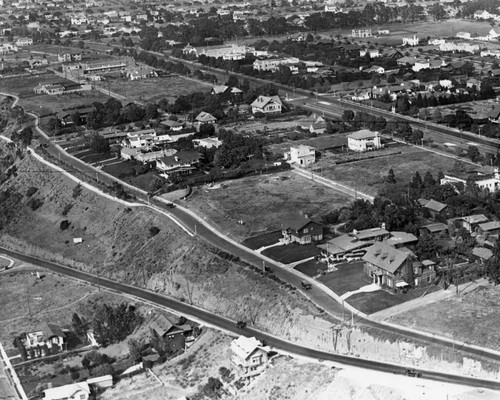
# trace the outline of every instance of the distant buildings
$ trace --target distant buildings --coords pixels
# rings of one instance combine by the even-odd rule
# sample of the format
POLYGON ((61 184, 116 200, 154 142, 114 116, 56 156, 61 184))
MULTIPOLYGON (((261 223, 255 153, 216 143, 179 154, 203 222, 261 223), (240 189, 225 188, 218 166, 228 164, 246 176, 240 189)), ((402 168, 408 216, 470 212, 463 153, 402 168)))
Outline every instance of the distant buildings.
MULTIPOLYGON (((494 173, 489 175, 481 174, 472 177, 474 180, 474 182, 480 189, 487 190, 491 193, 500 191, 500 173, 498 168, 494 168, 494 173)), ((454 186, 458 184, 466 186, 467 182, 467 178, 457 177, 458 176, 445 175, 441 180, 440 184, 442 185, 449 184, 454 186)))
POLYGON ((227 60, 241 60, 245 58, 247 54, 254 54, 256 50, 252 47, 250 47, 243 45, 236 45, 238 44, 219 46, 213 46, 202 48, 196 48, 188 44, 183 50, 183 54, 194 55, 197 57, 203 55, 207 57, 220 58, 227 60))
POLYGON ((40 84, 36 86, 33 90, 35 94, 58 95, 78 92, 91 90, 92 86, 89 84, 65 83, 55 83, 53 84, 40 84))
POLYGON ((404 37, 402 38, 402 42, 403 46, 407 45, 408 46, 418 46, 419 42, 419 38, 415 35, 412 37, 404 37))
POLYGON ((18 51, 18 47, 14 45, 7 43, 3 43, 5 44, 0 45, 0 55, 4 55, 8 54, 15 53, 18 51))
POLYGON ((372 30, 370 29, 352 29, 351 36, 351 37, 356 38, 363 38, 372 37, 372 30))
POLYGON ((33 45, 33 40, 32 38, 22 37, 20 38, 18 38, 16 42, 16 45, 20 47, 33 45))
POLYGON ((377 149, 382 147, 381 139, 378 133, 364 129, 359 131, 354 132, 347 136, 348 140, 348 148, 351 150, 361 152, 377 149))

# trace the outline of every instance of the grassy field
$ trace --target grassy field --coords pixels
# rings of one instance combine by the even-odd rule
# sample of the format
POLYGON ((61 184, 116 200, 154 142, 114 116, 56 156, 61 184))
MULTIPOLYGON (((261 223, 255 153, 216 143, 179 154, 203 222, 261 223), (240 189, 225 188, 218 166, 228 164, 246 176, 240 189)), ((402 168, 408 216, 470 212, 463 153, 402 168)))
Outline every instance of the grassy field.
POLYGON ((59 112, 65 109, 81 106, 89 106, 94 102, 106 102, 109 98, 108 96, 96 90, 58 95, 38 95, 21 99, 20 104, 27 111, 31 111, 43 116, 59 112))
POLYGON ((322 165, 322 176, 342 183, 372 195, 376 195, 378 191, 384 184, 389 169, 393 169, 397 180, 403 182, 407 182, 411 180, 417 170, 422 177, 429 169, 435 177, 439 171, 446 173, 454 166, 456 160, 450 157, 407 146, 409 147, 400 147, 402 154, 368 160, 364 160, 340 165, 333 165, 329 166, 325 161, 322 165))
POLYGON ((33 88, 40 84, 46 84, 62 82, 64 81, 64 78, 59 77, 52 73, 46 73, 37 75, 29 76, 16 77, 3 79, 0 82, 1 91, 16 95, 23 93, 33 93, 33 88))
MULTIPOLYGON (((395 294, 390 293, 383 290, 379 290, 374 292, 360 293, 355 294, 346 299, 347 302, 357 309, 367 314, 371 314, 396 305, 401 304, 410 300, 415 299, 423 295, 425 291, 428 293, 439 290, 441 289, 437 286, 431 286, 427 287, 418 287, 408 291, 407 293, 395 294)), ((409 312, 413 314, 413 310, 409 312)))
POLYGON ((320 250, 313 244, 304 245, 300 245, 296 243, 292 243, 287 245, 281 246, 272 247, 267 249, 262 252, 262 254, 284 264, 288 264, 309 258, 314 257, 320 254, 320 250))
POLYGON ((498 329, 500 322, 500 305, 498 301, 500 290, 500 286, 485 286, 468 293, 425 306, 417 308, 407 312, 393 316, 388 320, 405 326, 416 327, 420 329, 479 346, 483 346, 500 351, 500 333, 498 329))
POLYGON ((277 243, 283 236, 281 231, 276 231, 261 235, 250 238, 241 243, 251 249, 256 250, 262 247, 277 243))
POLYGON ((339 270, 328 273, 318 278, 319 281, 323 283, 338 295, 342 295, 350 291, 354 291, 365 285, 370 283, 368 279, 363 276, 363 268, 364 264, 361 262, 349 263, 341 264, 334 266, 339 270))
POLYGON ((290 172, 283 172, 271 175, 254 176, 226 182, 227 187, 223 189, 209 189, 205 187, 196 188, 186 204, 206 216, 223 231, 242 241, 250 237, 275 230, 280 228, 282 218, 288 214, 296 214, 301 212, 312 217, 318 217, 332 209, 344 206, 351 202, 350 198, 340 193, 309 180, 298 176, 290 172), (241 220, 243 224, 237 222, 241 220))
POLYGON ((177 97, 181 95, 185 95, 194 92, 209 92, 212 86, 210 83, 206 83, 199 81, 178 76, 164 77, 152 78, 134 81, 125 78, 119 79, 111 79, 105 82, 99 84, 107 90, 109 85, 110 91, 124 96, 130 101, 138 101, 142 102, 157 101, 165 97, 169 99, 170 102, 174 102, 177 97))

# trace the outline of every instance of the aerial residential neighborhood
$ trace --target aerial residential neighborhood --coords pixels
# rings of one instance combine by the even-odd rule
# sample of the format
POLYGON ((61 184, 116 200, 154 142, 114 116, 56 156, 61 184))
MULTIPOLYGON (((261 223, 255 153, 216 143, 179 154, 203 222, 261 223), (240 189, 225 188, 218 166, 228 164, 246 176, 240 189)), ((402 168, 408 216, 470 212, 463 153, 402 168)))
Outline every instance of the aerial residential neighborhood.
POLYGON ((11 400, 45 399, 262 400, 365 400, 500 399, 500 291, 500 3, 495 0, 436 1, 306 0, 190 1, 53 0, 48 2, 0 0, 0 362, 0 398, 11 400))

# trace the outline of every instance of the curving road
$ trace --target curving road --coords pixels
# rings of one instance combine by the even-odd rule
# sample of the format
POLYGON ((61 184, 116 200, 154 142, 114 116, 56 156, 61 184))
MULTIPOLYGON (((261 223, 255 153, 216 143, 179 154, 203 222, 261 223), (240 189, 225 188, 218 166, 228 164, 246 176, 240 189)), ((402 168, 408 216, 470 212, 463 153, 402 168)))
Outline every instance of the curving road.
MULTIPOLYGON (((263 341, 271 347, 296 355, 331 361, 346 365, 400 374, 404 374, 407 368, 402 366, 321 351, 294 344, 252 328, 238 329, 234 321, 228 319, 168 297, 140 288, 113 281, 74 269, 2 248, 0 248, 2 252, 19 260, 37 265, 57 273, 63 274, 86 282, 104 287, 112 291, 129 295, 159 305, 174 309, 180 313, 195 317, 207 323, 239 335, 254 336, 263 341)), ((419 370, 424 378, 439 381, 477 387, 481 387, 500 391, 500 382, 478 379, 431 371, 419 370)))

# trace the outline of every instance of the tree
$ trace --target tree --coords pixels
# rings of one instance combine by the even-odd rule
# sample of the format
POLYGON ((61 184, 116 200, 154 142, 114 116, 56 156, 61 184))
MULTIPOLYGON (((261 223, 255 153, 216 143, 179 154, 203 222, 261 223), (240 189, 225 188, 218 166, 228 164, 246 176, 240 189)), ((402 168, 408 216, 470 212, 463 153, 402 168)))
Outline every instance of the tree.
POLYGON ((130 356, 135 362, 139 362, 141 359, 141 355, 142 343, 139 341, 135 339, 129 339, 128 342, 128 347, 130 356))
POLYGON ((421 259, 431 259, 436 258, 436 254, 438 247, 436 241, 432 235, 424 233, 419 238, 415 249, 417 256, 421 259))
POLYGON ((488 261, 486 265, 486 269, 489 280, 493 282, 496 285, 500 283, 500 239, 497 239, 493 251, 493 256, 488 261))
POLYGON ((58 118, 54 117, 51 117, 48 121, 47 123, 49 132, 55 135, 59 134, 62 126, 61 127, 61 122, 58 118))
POLYGON ((158 106, 154 103, 147 103, 145 107, 145 119, 149 120, 154 119, 156 119, 158 116, 158 106))
POLYGON ((32 127, 26 127, 19 132, 14 132, 11 137, 13 141, 19 143, 21 146, 26 147, 30 145, 33 138, 33 132, 31 128, 32 127))
POLYGON ((355 116, 354 112, 351 110, 344 110, 344 111, 342 115, 342 122, 347 123, 353 120, 355 116))
POLYGON ((86 334, 88 328, 88 324, 85 320, 85 319, 81 317, 76 313, 74 313, 72 317, 72 326, 74 330, 74 331, 78 336, 82 336, 86 334))
POLYGON ((107 153, 111 150, 110 149, 109 141, 100 135, 96 134, 91 137, 89 148, 90 146, 90 149, 102 154, 103 153, 107 153))
POLYGON ((394 172, 392 168, 391 168, 388 173, 386 180, 387 183, 390 184, 395 184, 396 182, 396 180, 394 172))
POLYGON ((477 147, 473 145, 471 145, 468 147, 467 154, 469 158, 470 158, 472 162, 478 162, 483 159, 477 147))

